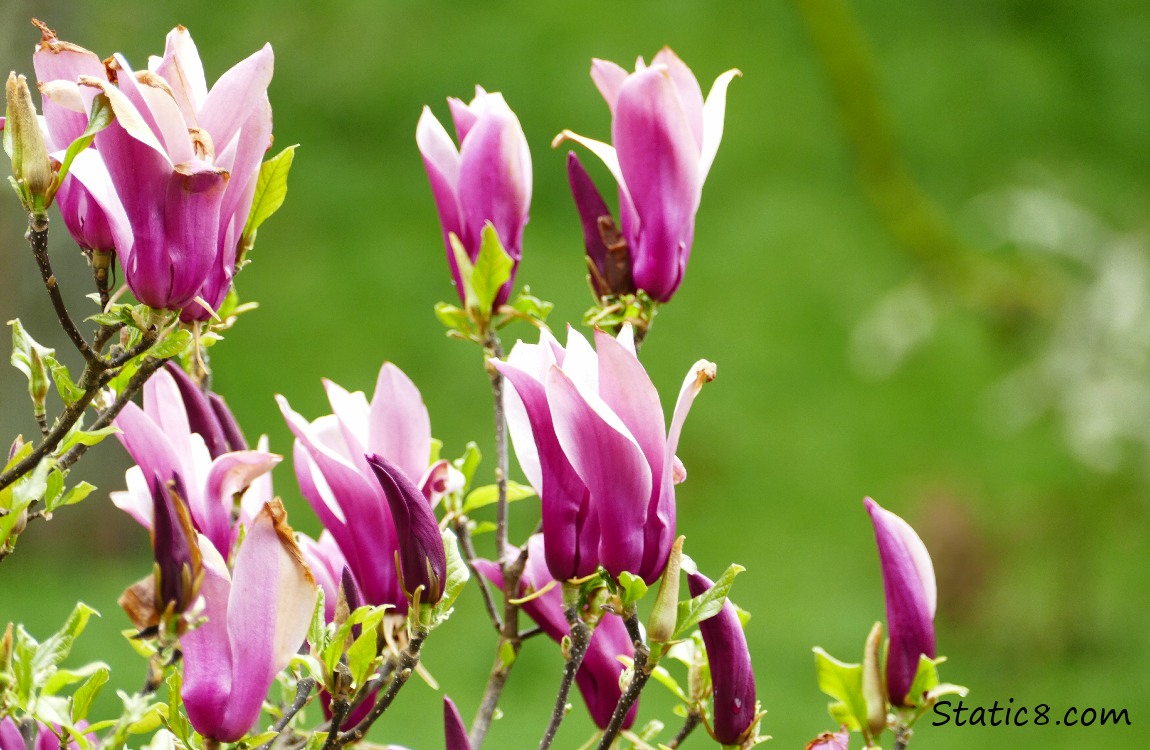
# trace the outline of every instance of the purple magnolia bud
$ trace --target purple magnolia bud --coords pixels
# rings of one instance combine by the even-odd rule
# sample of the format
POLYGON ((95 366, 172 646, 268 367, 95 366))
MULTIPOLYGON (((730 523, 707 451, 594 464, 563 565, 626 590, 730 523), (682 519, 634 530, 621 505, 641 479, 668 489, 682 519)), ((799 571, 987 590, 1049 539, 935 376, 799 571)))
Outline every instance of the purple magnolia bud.
POLYGON ((453 701, 445 695, 444 704, 445 750, 471 750, 469 739, 462 719, 453 701))
POLYGON ((203 572, 198 542, 184 498, 185 494, 178 474, 167 486, 155 475, 150 482, 154 508, 153 549, 156 566, 157 587, 156 608, 158 612, 184 613, 196 599, 203 572))
POLYGON ((143 302, 155 308, 180 309, 185 320, 205 320, 210 314, 196 299, 214 309, 221 304, 231 285, 239 240, 250 210, 262 157, 271 144, 271 111, 266 92, 272 76, 273 52, 268 45, 227 71, 209 91, 198 52, 187 30, 180 26, 169 33, 164 56, 152 60, 149 71, 134 72, 119 53, 113 57, 117 86, 102 76, 81 74, 79 81, 89 102, 94 88, 106 96, 116 120, 97 135, 94 142, 132 229, 132 236, 115 237, 129 289, 143 302))
MULTIPOLYGON (((742 626, 735 608, 729 601, 725 601, 720 612, 699 623, 707 653, 713 687, 713 729, 716 740, 725 745, 740 744, 754 725, 756 714, 756 697, 754 676, 750 656, 742 626)), ((701 573, 688 574, 688 585, 692 597, 701 595, 714 584, 701 573)))
POLYGON ((426 168, 439 215, 449 263, 457 290, 464 302, 464 288, 450 239, 454 233, 473 262, 478 258, 484 226, 490 221, 514 264, 511 277, 499 292, 494 303, 496 307, 507 301, 514 282, 514 274, 521 256, 523 231, 528 219, 532 187, 532 167, 528 145, 519 122, 500 93, 489 93, 477 85, 475 98, 468 105, 453 97, 448 100, 460 146, 456 146, 438 119, 425 107, 418 123, 416 138, 426 168))
POLYGON ((366 458, 381 486, 389 506, 397 534, 401 587, 409 597, 414 597, 417 589, 422 587, 421 602, 435 604, 442 596, 447 574, 446 554, 437 522, 426 497, 403 473, 399 468, 378 454, 371 454, 366 458))
POLYGON ((629 294, 635 292, 629 249, 602 197, 574 152, 569 152, 567 161, 569 183, 582 224, 590 278, 594 292, 598 297, 629 294))
POLYGON ((690 253, 702 188, 722 138, 727 86, 740 71, 730 70, 717 78, 705 102, 694 74, 669 48, 663 48, 648 67, 640 57, 632 74, 613 62, 595 59, 590 74, 612 112, 612 146, 565 131, 555 141, 568 139, 581 143, 602 159, 616 179, 619 189, 621 230, 629 252, 634 286, 661 303, 670 300, 681 282, 690 253))
POLYGON ((872 520, 882 568, 889 640, 886 674, 888 696, 892 704, 897 706, 912 705, 909 694, 922 655, 935 658, 935 637, 933 621, 936 609, 936 584, 932 562, 926 547, 910 525, 898 516, 884 509, 869 497, 863 500, 872 520))

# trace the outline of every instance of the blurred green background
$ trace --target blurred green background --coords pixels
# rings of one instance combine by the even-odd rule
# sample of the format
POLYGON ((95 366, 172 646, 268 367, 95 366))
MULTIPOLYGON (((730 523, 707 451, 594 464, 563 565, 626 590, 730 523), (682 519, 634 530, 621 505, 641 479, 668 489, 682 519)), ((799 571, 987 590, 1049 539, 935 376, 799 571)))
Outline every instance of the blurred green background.
MULTIPOLYGON (((519 281, 557 304, 553 328, 578 319, 588 303, 578 222, 565 185, 564 154, 547 145, 562 128, 607 139, 609 113, 586 74, 593 55, 625 64, 669 44, 694 70, 704 86, 731 66, 745 73, 730 89, 725 138, 704 192, 691 265, 677 298, 662 310, 642 355, 667 404, 691 362, 703 356, 719 363, 719 377, 695 403, 679 452, 691 475, 677 496, 689 553, 713 576, 734 560, 746 566, 732 596, 755 615, 747 627, 772 746, 797 747, 832 725, 814 681, 812 645, 857 660, 870 623, 884 616, 878 561, 861 497, 868 494, 915 525, 932 552, 939 579, 938 641, 945 679, 972 687, 968 703, 1087 708, 1128 708, 1133 727, 920 728, 911 747, 1070 748, 1127 745, 1150 717, 1147 571, 1150 563, 1150 232, 1150 6, 1138 2, 1080 3, 1069 0, 879 1, 485 3, 261 0, 241 3, 3 0, 0 67, 31 74, 32 15, 101 56, 120 49, 140 69, 175 23, 191 28, 211 80, 267 40, 276 48, 276 148, 300 142, 285 209, 261 230, 253 263, 238 279, 242 297, 261 303, 212 352, 216 389, 226 396, 250 437, 267 431, 274 451, 290 453, 290 438, 271 396, 281 392, 309 419, 327 412, 320 377, 369 391, 382 360, 393 360, 419 384, 448 456, 473 438, 490 447, 490 398, 476 348, 446 339, 431 311, 436 300, 453 300, 435 210, 413 137, 422 105, 447 118, 446 96, 469 97, 476 83, 503 93, 520 118, 533 152, 536 185, 519 281)), ((118 634, 128 623, 113 602, 121 589, 148 571, 146 534, 109 504, 105 493, 122 487, 126 455, 111 441, 86 457, 79 472, 101 487, 97 497, 30 529, 0 570, 0 623, 14 618, 44 637, 81 596, 105 615, 80 642, 74 658, 109 660, 120 688, 135 690, 144 671, 118 634)), ((470 590, 426 650, 426 665, 470 718, 493 655, 477 594, 470 590)), ((542 732, 561 665, 556 648, 536 640, 524 648, 487 747, 531 747, 542 732)), ((0 202, 0 320, 20 315, 39 338, 52 343, 50 309, 21 236, 24 218, 11 195, 0 202)), ((374 736, 420 749, 442 747, 438 693, 413 681, 374 736)), ((34 433, 18 372, 0 370, 0 437, 34 433)), ((56 265, 73 309, 87 311, 88 271, 61 231, 56 233, 56 265)), ((289 458, 275 476, 298 529, 318 526, 295 486, 289 458)), ((658 686, 650 688, 642 715, 677 725, 658 686)), ((556 744, 575 748, 591 731, 577 709, 556 744)), ((516 509, 518 530, 534 525, 526 505, 516 509)))

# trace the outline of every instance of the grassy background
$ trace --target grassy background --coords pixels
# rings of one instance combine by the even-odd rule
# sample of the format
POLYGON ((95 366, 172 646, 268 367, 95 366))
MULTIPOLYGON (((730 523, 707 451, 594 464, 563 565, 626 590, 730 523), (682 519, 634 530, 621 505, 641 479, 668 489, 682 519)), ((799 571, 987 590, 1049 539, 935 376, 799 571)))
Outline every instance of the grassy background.
MULTIPOLYGON (((240 278, 241 294, 260 303, 212 354, 216 382, 250 435, 268 432, 274 449, 287 454, 291 440, 271 397, 282 392, 310 419, 327 411, 319 378, 369 390, 382 360, 393 360, 419 384, 448 456, 489 432, 489 399, 476 350, 445 339, 430 307, 452 296, 431 196, 413 138, 422 105, 447 118, 446 95, 467 97, 476 83, 503 92, 521 119, 535 158, 535 195, 519 280, 557 304, 554 326, 577 320, 587 305, 579 229, 566 187, 563 156, 547 144, 561 128, 607 138, 608 112, 586 74, 592 55, 627 63, 669 43, 707 84, 724 69, 743 69, 730 91, 726 136, 705 190, 690 269, 678 296, 660 314, 643 357, 666 402, 695 358, 716 360, 721 374, 696 403, 679 451, 691 478, 679 491, 680 519, 692 556, 713 575, 734 560, 747 566, 733 597, 755 614, 748 628, 771 744, 794 748, 831 725, 814 680, 810 647, 818 644, 845 660, 858 657, 869 624, 884 616, 877 558, 861 498, 868 494, 915 524, 934 555, 939 577, 938 650, 950 657, 942 676, 972 687, 971 703, 1128 708, 1135 728, 922 728, 915 746, 1075 748, 1128 742, 1150 714, 1146 601, 1148 493, 1145 446, 1126 445, 1108 471, 1085 467, 1068 449, 1064 422, 1048 414, 1016 431, 1003 430, 990 395, 1009 373, 1043 353, 1051 337, 1047 323, 1004 329, 982 310, 938 299, 931 337, 886 378, 864 377, 850 355, 854 332, 879 301, 922 271, 867 201, 831 88, 795 4, 784 2, 487 3, 261 0, 231 4, 5 0, 0 28, 0 68, 30 73, 34 15, 68 39, 104 54, 120 49, 139 68, 177 22, 194 32, 211 80, 267 40, 276 49, 275 108, 277 147, 301 142, 286 208, 262 229, 252 264, 240 278)), ((906 3, 876 0, 854 7, 877 73, 877 91, 908 169, 963 241, 980 242, 979 198, 1008 187, 1041 188, 1086 208, 1117 233, 1141 243, 1147 234, 1150 103, 1150 10, 1144 4, 1017 0, 906 3)), ((143 674, 116 632, 128 625, 113 603, 120 589, 147 571, 145 534, 105 501, 128 463, 118 445, 93 450, 81 471, 102 488, 98 497, 30 531, 0 571, 0 622, 15 618, 45 636, 81 597, 105 613, 75 656, 112 662, 126 690, 143 674)), ((429 647, 425 663, 470 717, 493 654, 473 590, 429 647)), ((536 640, 517 666, 488 747, 529 747, 542 732, 559 668, 558 651, 536 640)), ((0 317, 22 316, 37 335, 52 342, 48 307, 23 244, 20 211, 11 198, 0 203, 0 317)), ((378 732, 379 739, 420 748, 440 747, 438 693, 413 683, 378 732)), ((32 434, 17 372, 0 372, 0 435, 32 434)), ((86 269, 59 232, 56 264, 73 307, 83 311, 86 269)), ((315 532, 316 524, 285 464, 275 477, 297 527, 315 532)), ((591 730, 576 710, 557 744, 575 748, 591 730)), ((674 721, 655 687, 642 716, 674 721)), ((535 522, 524 506, 516 522, 525 531, 535 522)))

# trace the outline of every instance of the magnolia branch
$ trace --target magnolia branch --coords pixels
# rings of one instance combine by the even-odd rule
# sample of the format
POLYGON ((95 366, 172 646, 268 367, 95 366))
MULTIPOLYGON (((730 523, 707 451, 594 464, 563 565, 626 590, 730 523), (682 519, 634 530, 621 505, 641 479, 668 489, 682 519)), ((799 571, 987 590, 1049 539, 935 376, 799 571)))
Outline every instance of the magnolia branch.
POLYGON ((649 680, 654 664, 649 663, 650 652, 642 637, 636 612, 633 606, 624 614, 624 621, 635 648, 635 654, 632 671, 632 676, 627 688, 618 701, 610 721, 598 745, 598 750, 607 750, 621 730, 626 716, 649 680))
MULTIPOLYGON (((421 648, 428 635, 428 630, 422 626, 413 629, 411 638, 406 647, 400 652, 396 670, 391 682, 367 715, 351 730, 344 734, 333 747, 343 747, 362 739, 377 719, 388 709, 398 693, 409 679, 419 662, 421 648)), ((338 729, 333 721, 329 739, 337 735, 338 729)))
POLYGON ((550 747, 567 712, 567 703, 571 687, 589 646, 592 630, 579 616, 578 607, 578 590, 569 593, 568 584, 564 584, 565 599, 572 599, 565 602, 564 612, 570 628, 570 644, 559 689, 549 723, 538 749, 545 750, 550 747))

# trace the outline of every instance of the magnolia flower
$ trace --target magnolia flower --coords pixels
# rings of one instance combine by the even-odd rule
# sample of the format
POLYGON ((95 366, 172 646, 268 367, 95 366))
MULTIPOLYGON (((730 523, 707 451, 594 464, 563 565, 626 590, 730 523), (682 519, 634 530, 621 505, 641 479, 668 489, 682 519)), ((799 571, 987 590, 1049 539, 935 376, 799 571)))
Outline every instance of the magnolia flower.
POLYGON ((450 238, 454 234, 474 264, 478 256, 484 227, 489 222, 493 225, 505 249, 514 262, 512 276, 501 289, 494 303, 498 307, 508 299, 521 253, 523 231, 527 222, 532 190, 532 169, 529 149, 519 121, 500 93, 489 93, 477 85, 475 98, 468 105, 453 97, 448 100, 460 146, 456 146, 438 119, 425 107, 418 123, 416 136, 436 203, 454 283, 462 301, 464 287, 450 238))
POLYGON ((195 529, 206 536, 226 560, 239 533, 240 523, 250 521, 272 494, 265 476, 282 458, 266 451, 266 440, 261 440, 260 450, 245 450, 243 439, 225 403, 204 393, 173 363, 153 375, 144 386, 144 407, 128 403, 113 424, 120 430, 117 437, 138 464, 125 474, 127 491, 111 493, 113 503, 146 527, 152 529, 152 493, 148 483, 150 476, 157 476, 162 484, 178 478, 186 494, 186 499, 195 529), (237 495, 242 496, 237 515, 235 505, 237 495))
POLYGON ((806 745, 805 750, 848 750, 850 734, 848 730, 844 729, 837 733, 825 732, 812 740, 806 745))
MULTIPOLYGON (((736 610, 728 599, 717 614, 700 622, 699 626, 706 648, 713 689, 712 729, 716 740, 724 745, 740 744, 754 723, 756 716, 756 697, 754 676, 745 635, 736 610)), ((701 574, 692 573, 687 576, 691 597, 700 596, 715 584, 701 574)))
MULTIPOLYGON (((17 723, 11 716, 5 716, 0 722, 0 750, 60 750, 65 747, 69 750, 79 750, 80 745, 74 738, 63 745, 55 731, 64 731, 58 728, 54 730, 42 722, 37 721, 35 739, 31 746, 26 743, 17 723)), ((82 730, 88 726, 88 722, 84 720, 75 725, 82 730)), ((92 742, 96 741, 95 735, 88 733, 87 738, 92 742)))
POLYGON ((365 456, 370 453, 383 456, 431 501, 462 480, 445 460, 430 466, 431 432, 429 416, 418 389, 395 365, 384 363, 370 404, 362 392, 351 393, 330 381, 323 381, 333 412, 310 423, 292 409, 285 397, 276 395, 282 413, 296 439, 293 454, 296 475, 302 493, 336 543, 368 604, 392 604, 401 614, 407 611, 407 601, 400 587, 395 562, 399 542, 385 492, 365 456))
MULTIPOLYGON (((613 62, 594 59, 590 75, 612 111, 612 146, 565 130, 556 138, 556 144, 568 138, 585 146, 603 161, 618 182, 620 207, 620 228, 630 254, 630 268, 635 286, 660 303, 670 300, 682 281, 692 245, 695 219, 703 186, 723 135, 727 86, 740 71, 732 69, 718 76, 705 102, 693 72, 666 46, 656 55, 648 67, 640 57, 632 74, 613 62)), ((599 221, 602 203, 592 192, 576 189, 574 197, 586 224, 599 221)))
POLYGON ((870 498, 864 498, 864 504, 872 519, 882 568, 889 638, 886 672, 888 697, 894 706, 912 705, 909 694, 922 655, 935 658, 935 637, 933 621, 936 609, 936 584, 932 562, 926 547, 910 525, 898 516, 884 509, 870 498))
POLYGON ((330 532, 325 529, 316 540, 301 533, 296 536, 306 563, 313 574, 318 586, 324 592, 325 622, 333 622, 338 601, 339 590, 345 571, 349 572, 346 560, 330 532))
POLYGON ((106 94, 116 120, 96 136, 95 141, 132 228, 132 237, 115 237, 129 288, 143 302, 155 308, 182 309, 184 320, 207 319, 209 311, 192 302, 198 297, 213 310, 221 304, 230 287, 240 238, 250 211, 262 158, 271 143, 271 110, 266 91, 272 77, 273 53, 269 44, 227 71, 209 91, 196 47, 186 28, 177 27, 168 34, 164 56, 150 58, 148 71, 135 73, 119 53, 112 58, 117 86, 102 76, 82 75, 78 82, 106 94))
POLYGON ((221 742, 234 742, 246 735, 259 716, 263 702, 276 675, 286 667, 304 641, 317 597, 316 584, 294 539, 281 504, 276 500, 266 504, 248 528, 231 572, 213 545, 200 537, 205 579, 201 587, 206 622, 180 637, 185 672, 181 692, 190 723, 202 736, 221 742))
POLYGON ((547 560, 554 577, 564 579, 586 574, 601 565, 616 577, 625 570, 651 583, 663 572, 675 535, 675 483, 685 479, 685 471, 674 454, 690 406, 703 384, 715 378, 715 364, 701 359, 692 367, 681 388, 669 429, 665 429, 663 412, 656 389, 635 354, 630 326, 616 339, 601 331, 595 331, 596 350, 578 332, 569 329, 566 349, 544 333, 538 346, 518 344, 506 363, 494 363, 516 391, 518 403, 509 399, 508 424, 521 466, 542 499, 544 534, 551 551, 547 560))
MULTIPOLYGON (((619 679, 623 668, 617 657, 634 658, 634 648, 622 619, 612 613, 605 613, 594 630, 586 653, 575 678, 591 717, 598 727, 605 729, 609 723, 622 692, 619 679)), ((540 595, 531 598, 523 604, 523 610, 555 641, 561 644, 569 632, 560 588, 556 586, 540 595)), ((532 592, 541 592, 553 580, 545 563, 545 541, 542 534, 535 534, 528 539, 528 556, 519 586, 519 596, 523 597, 532 592)), ((499 588, 503 589, 503 579, 499 564, 486 560, 476 560, 476 570, 499 588)), ((634 721, 638 706, 637 701, 625 718, 624 728, 629 728, 634 721)))
MULTIPOLYGON (((37 23, 43 35, 33 55, 33 63, 43 100, 43 112, 52 158, 57 162, 63 161, 65 151, 74 140, 82 135, 88 124, 87 106, 77 82, 81 76, 107 79, 105 65, 95 53, 73 44, 58 40, 54 32, 45 25, 37 23)), ((110 251, 116 248, 117 241, 130 243, 131 228, 100 153, 96 148, 88 148, 77 154, 58 190, 55 199, 67 229, 79 246, 88 251, 110 251)))

